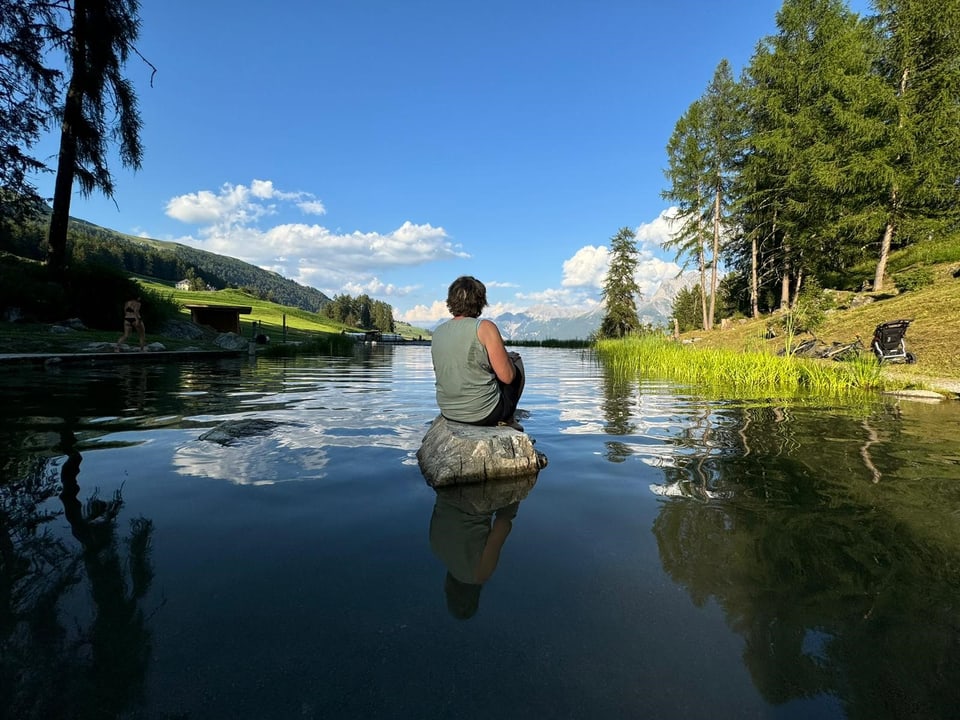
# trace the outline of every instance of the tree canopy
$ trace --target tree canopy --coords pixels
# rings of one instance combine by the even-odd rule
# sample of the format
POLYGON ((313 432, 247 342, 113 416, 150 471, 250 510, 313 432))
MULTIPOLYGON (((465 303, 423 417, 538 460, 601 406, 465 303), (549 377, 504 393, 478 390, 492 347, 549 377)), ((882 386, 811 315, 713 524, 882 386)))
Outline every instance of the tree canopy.
POLYGON ((882 289, 890 249, 924 241, 960 229, 960 38, 960 1, 874 0, 875 15, 861 18, 840 0, 786 0, 776 17, 777 33, 761 39, 739 82, 722 61, 706 90, 681 116, 667 145, 667 188, 662 195, 675 203, 677 222, 672 240, 665 244, 701 270, 700 297, 706 329, 713 324, 712 297, 719 297, 714 276, 706 277, 722 263, 744 280, 728 284, 741 289, 738 307, 755 316, 762 309, 793 306, 807 277, 825 287, 840 281, 882 289), (873 271, 855 270, 873 264, 873 271))

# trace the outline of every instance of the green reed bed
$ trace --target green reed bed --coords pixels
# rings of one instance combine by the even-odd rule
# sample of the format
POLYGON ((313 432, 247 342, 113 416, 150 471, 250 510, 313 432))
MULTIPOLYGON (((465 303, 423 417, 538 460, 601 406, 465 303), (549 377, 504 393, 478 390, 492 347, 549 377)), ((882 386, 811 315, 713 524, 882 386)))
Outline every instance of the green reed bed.
POLYGON ((684 384, 765 396, 804 393, 828 396, 838 396, 885 389, 888 384, 881 375, 879 366, 871 356, 847 362, 829 362, 793 357, 778 356, 760 352, 738 352, 727 350, 691 347, 658 335, 640 335, 618 340, 600 340, 595 345, 596 352, 605 365, 616 373, 668 379, 684 384))

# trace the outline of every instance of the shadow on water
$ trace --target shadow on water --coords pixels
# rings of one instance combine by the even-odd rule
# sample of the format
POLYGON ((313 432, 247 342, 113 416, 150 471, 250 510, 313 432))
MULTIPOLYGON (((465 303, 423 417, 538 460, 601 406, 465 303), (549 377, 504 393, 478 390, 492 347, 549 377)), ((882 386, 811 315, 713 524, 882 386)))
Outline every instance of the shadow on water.
MULTIPOLYGON (((921 405, 902 406, 892 401, 853 411, 819 410, 769 404, 737 404, 690 399, 688 420, 665 436, 662 446, 644 460, 662 469, 663 483, 650 486, 662 503, 652 527, 663 568, 699 608, 712 601, 722 608, 728 625, 744 639, 743 661, 760 693, 773 706, 816 697, 835 698, 848 718, 948 718, 960 707, 960 614, 956 598, 960 585, 960 532, 956 520, 960 492, 956 480, 911 470, 898 449, 910 433, 922 433, 931 451, 956 456, 956 423, 942 423, 917 432, 912 422, 928 411, 921 405)), ((605 433, 630 436, 642 422, 643 383, 603 374, 605 433)), ((619 462, 645 451, 633 441, 606 441, 608 461, 619 462)))

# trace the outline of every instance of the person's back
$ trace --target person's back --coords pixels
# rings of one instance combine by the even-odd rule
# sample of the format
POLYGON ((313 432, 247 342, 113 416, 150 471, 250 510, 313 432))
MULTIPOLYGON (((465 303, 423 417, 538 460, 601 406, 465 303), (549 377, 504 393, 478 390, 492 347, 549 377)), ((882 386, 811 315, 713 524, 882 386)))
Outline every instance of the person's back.
POLYGON ((487 303, 485 285, 472 276, 460 276, 449 286, 446 305, 454 318, 439 326, 434 332, 431 351, 436 379, 436 397, 442 413, 448 420, 486 426, 506 424, 520 431, 524 429, 515 421, 514 414, 524 385, 523 368, 518 354, 507 352, 498 328, 492 321, 478 319, 487 303))
POLYGON ((495 409, 499 399, 499 391, 496 376, 490 365, 486 350, 477 337, 477 328, 480 321, 476 318, 450 319, 435 329, 431 344, 431 353, 436 379, 436 398, 442 414, 450 420, 471 423, 482 421, 495 409))

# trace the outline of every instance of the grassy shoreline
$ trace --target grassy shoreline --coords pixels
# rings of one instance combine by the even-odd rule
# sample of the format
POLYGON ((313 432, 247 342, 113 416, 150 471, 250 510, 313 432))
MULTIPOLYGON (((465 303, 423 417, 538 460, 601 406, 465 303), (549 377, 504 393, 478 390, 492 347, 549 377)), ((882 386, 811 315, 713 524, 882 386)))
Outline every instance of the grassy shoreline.
POLYGON ((667 379, 694 386, 753 396, 768 396, 812 394, 828 397, 840 397, 894 389, 899 385, 884 375, 875 359, 868 357, 848 362, 826 362, 790 356, 779 356, 768 353, 687 346, 660 335, 648 334, 617 340, 600 340, 595 347, 600 360, 616 374, 667 379))

